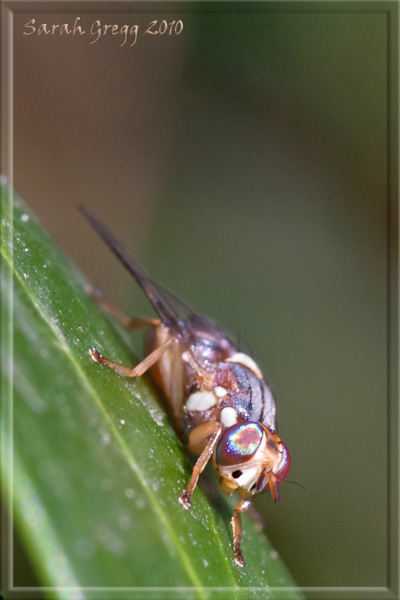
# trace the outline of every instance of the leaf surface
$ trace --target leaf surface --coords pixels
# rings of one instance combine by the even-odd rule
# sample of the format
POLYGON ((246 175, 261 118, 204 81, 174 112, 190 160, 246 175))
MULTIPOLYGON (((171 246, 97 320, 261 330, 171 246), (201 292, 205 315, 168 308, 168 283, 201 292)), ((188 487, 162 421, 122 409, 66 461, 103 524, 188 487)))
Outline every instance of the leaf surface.
MULTIPOLYGON (((57 598, 117 597, 136 598, 232 598, 275 597, 274 587, 290 587, 294 585, 282 562, 275 555, 265 536, 257 532, 248 517, 244 518, 243 552, 248 563, 244 569, 237 568, 232 557, 230 518, 236 499, 228 500, 215 490, 211 494, 200 488, 195 491, 190 513, 183 510, 177 499, 190 478, 192 461, 167 419, 156 391, 148 379, 130 380, 92 361, 87 351, 92 346, 121 364, 130 365, 138 362, 125 336, 97 306, 84 289, 85 279, 56 246, 21 200, 3 186, 1 210, 2 243, 1 247, 2 351, 3 404, 2 437, 5 458, 2 471, 3 482, 13 498, 14 518, 42 585, 53 589, 50 595, 57 598)), ((299 598, 298 591, 288 589, 284 598, 299 598)), ((217 482, 210 469, 203 480, 217 482)))

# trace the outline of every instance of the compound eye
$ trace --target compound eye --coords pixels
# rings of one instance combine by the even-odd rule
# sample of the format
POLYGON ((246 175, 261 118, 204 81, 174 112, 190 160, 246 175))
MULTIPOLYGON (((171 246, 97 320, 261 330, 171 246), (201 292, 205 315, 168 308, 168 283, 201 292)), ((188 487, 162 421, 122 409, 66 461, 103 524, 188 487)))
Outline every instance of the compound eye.
POLYGON ((260 445, 263 435, 263 429, 258 423, 252 422, 243 422, 234 425, 226 429, 222 434, 218 443, 216 451, 216 458, 218 463, 222 466, 237 465, 245 462, 252 458, 260 445))

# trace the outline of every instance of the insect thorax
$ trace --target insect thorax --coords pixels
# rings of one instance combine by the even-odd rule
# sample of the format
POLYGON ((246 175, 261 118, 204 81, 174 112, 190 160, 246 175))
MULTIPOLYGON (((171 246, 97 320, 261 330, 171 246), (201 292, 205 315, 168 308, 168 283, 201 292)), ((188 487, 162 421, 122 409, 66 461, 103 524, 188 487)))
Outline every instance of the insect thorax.
MULTIPOLYGON (((203 329, 190 347, 194 364, 190 363, 185 356, 188 352, 186 344, 177 343, 169 349, 152 369, 153 378, 163 390, 169 400, 178 430, 183 430, 188 434, 197 426, 210 421, 221 421, 225 428, 240 420, 261 422, 271 429, 275 430, 275 402, 271 391, 263 379, 259 368, 249 356, 237 351, 233 344, 220 335, 207 331, 202 321, 203 329), (210 376, 210 383, 205 386, 195 367, 206 369, 210 376)), ((171 333, 162 325, 149 332, 147 339, 147 353, 165 342, 171 333)), ((206 324, 209 320, 203 319, 206 324)))
POLYGON ((236 364, 228 360, 214 365, 215 385, 211 390, 192 389, 184 404, 184 428, 188 432, 200 424, 211 421, 221 421, 224 427, 228 427, 239 421, 263 422, 271 429, 275 429, 275 403, 271 391, 262 379, 247 367, 240 364, 236 364))

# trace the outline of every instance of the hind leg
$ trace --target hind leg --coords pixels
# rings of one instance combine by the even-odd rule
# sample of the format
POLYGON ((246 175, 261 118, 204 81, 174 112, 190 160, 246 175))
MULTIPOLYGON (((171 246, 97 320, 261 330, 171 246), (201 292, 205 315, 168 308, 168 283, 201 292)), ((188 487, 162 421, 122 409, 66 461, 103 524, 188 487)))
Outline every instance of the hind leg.
POLYGON ((109 359, 100 354, 95 348, 92 348, 88 351, 91 357, 94 362, 98 362, 105 365, 114 370, 128 377, 138 377, 142 375, 152 366, 156 363, 175 340, 174 338, 169 338, 166 342, 157 348, 135 367, 131 369, 109 359))

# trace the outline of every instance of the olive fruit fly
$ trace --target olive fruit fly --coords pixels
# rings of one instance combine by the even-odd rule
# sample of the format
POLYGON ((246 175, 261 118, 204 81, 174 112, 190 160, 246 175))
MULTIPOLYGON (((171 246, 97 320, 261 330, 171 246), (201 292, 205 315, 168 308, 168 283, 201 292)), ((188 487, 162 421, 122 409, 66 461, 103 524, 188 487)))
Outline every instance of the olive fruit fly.
POLYGON ((276 409, 273 394, 264 380, 261 370, 251 357, 240 351, 238 345, 219 329, 214 321, 196 314, 189 307, 161 285, 152 281, 134 258, 130 256, 109 231, 81 205, 80 210, 90 224, 134 278, 153 306, 159 317, 128 319, 104 302, 109 311, 117 316, 127 329, 148 327, 145 343, 146 357, 134 368, 123 366, 105 357, 93 348, 88 351, 92 359, 128 377, 139 377, 149 370, 154 381, 162 390, 169 401, 176 430, 181 435, 190 451, 199 456, 195 464, 188 485, 178 500, 185 509, 190 510, 191 498, 199 477, 210 460, 218 474, 220 486, 229 496, 238 491, 240 499, 234 510, 231 522, 233 531, 234 557, 237 564, 241 566, 245 564, 241 549, 242 526, 240 514, 249 509, 255 495, 268 489, 276 503, 279 499, 278 487, 286 480, 290 466, 290 453, 276 433, 276 409))

